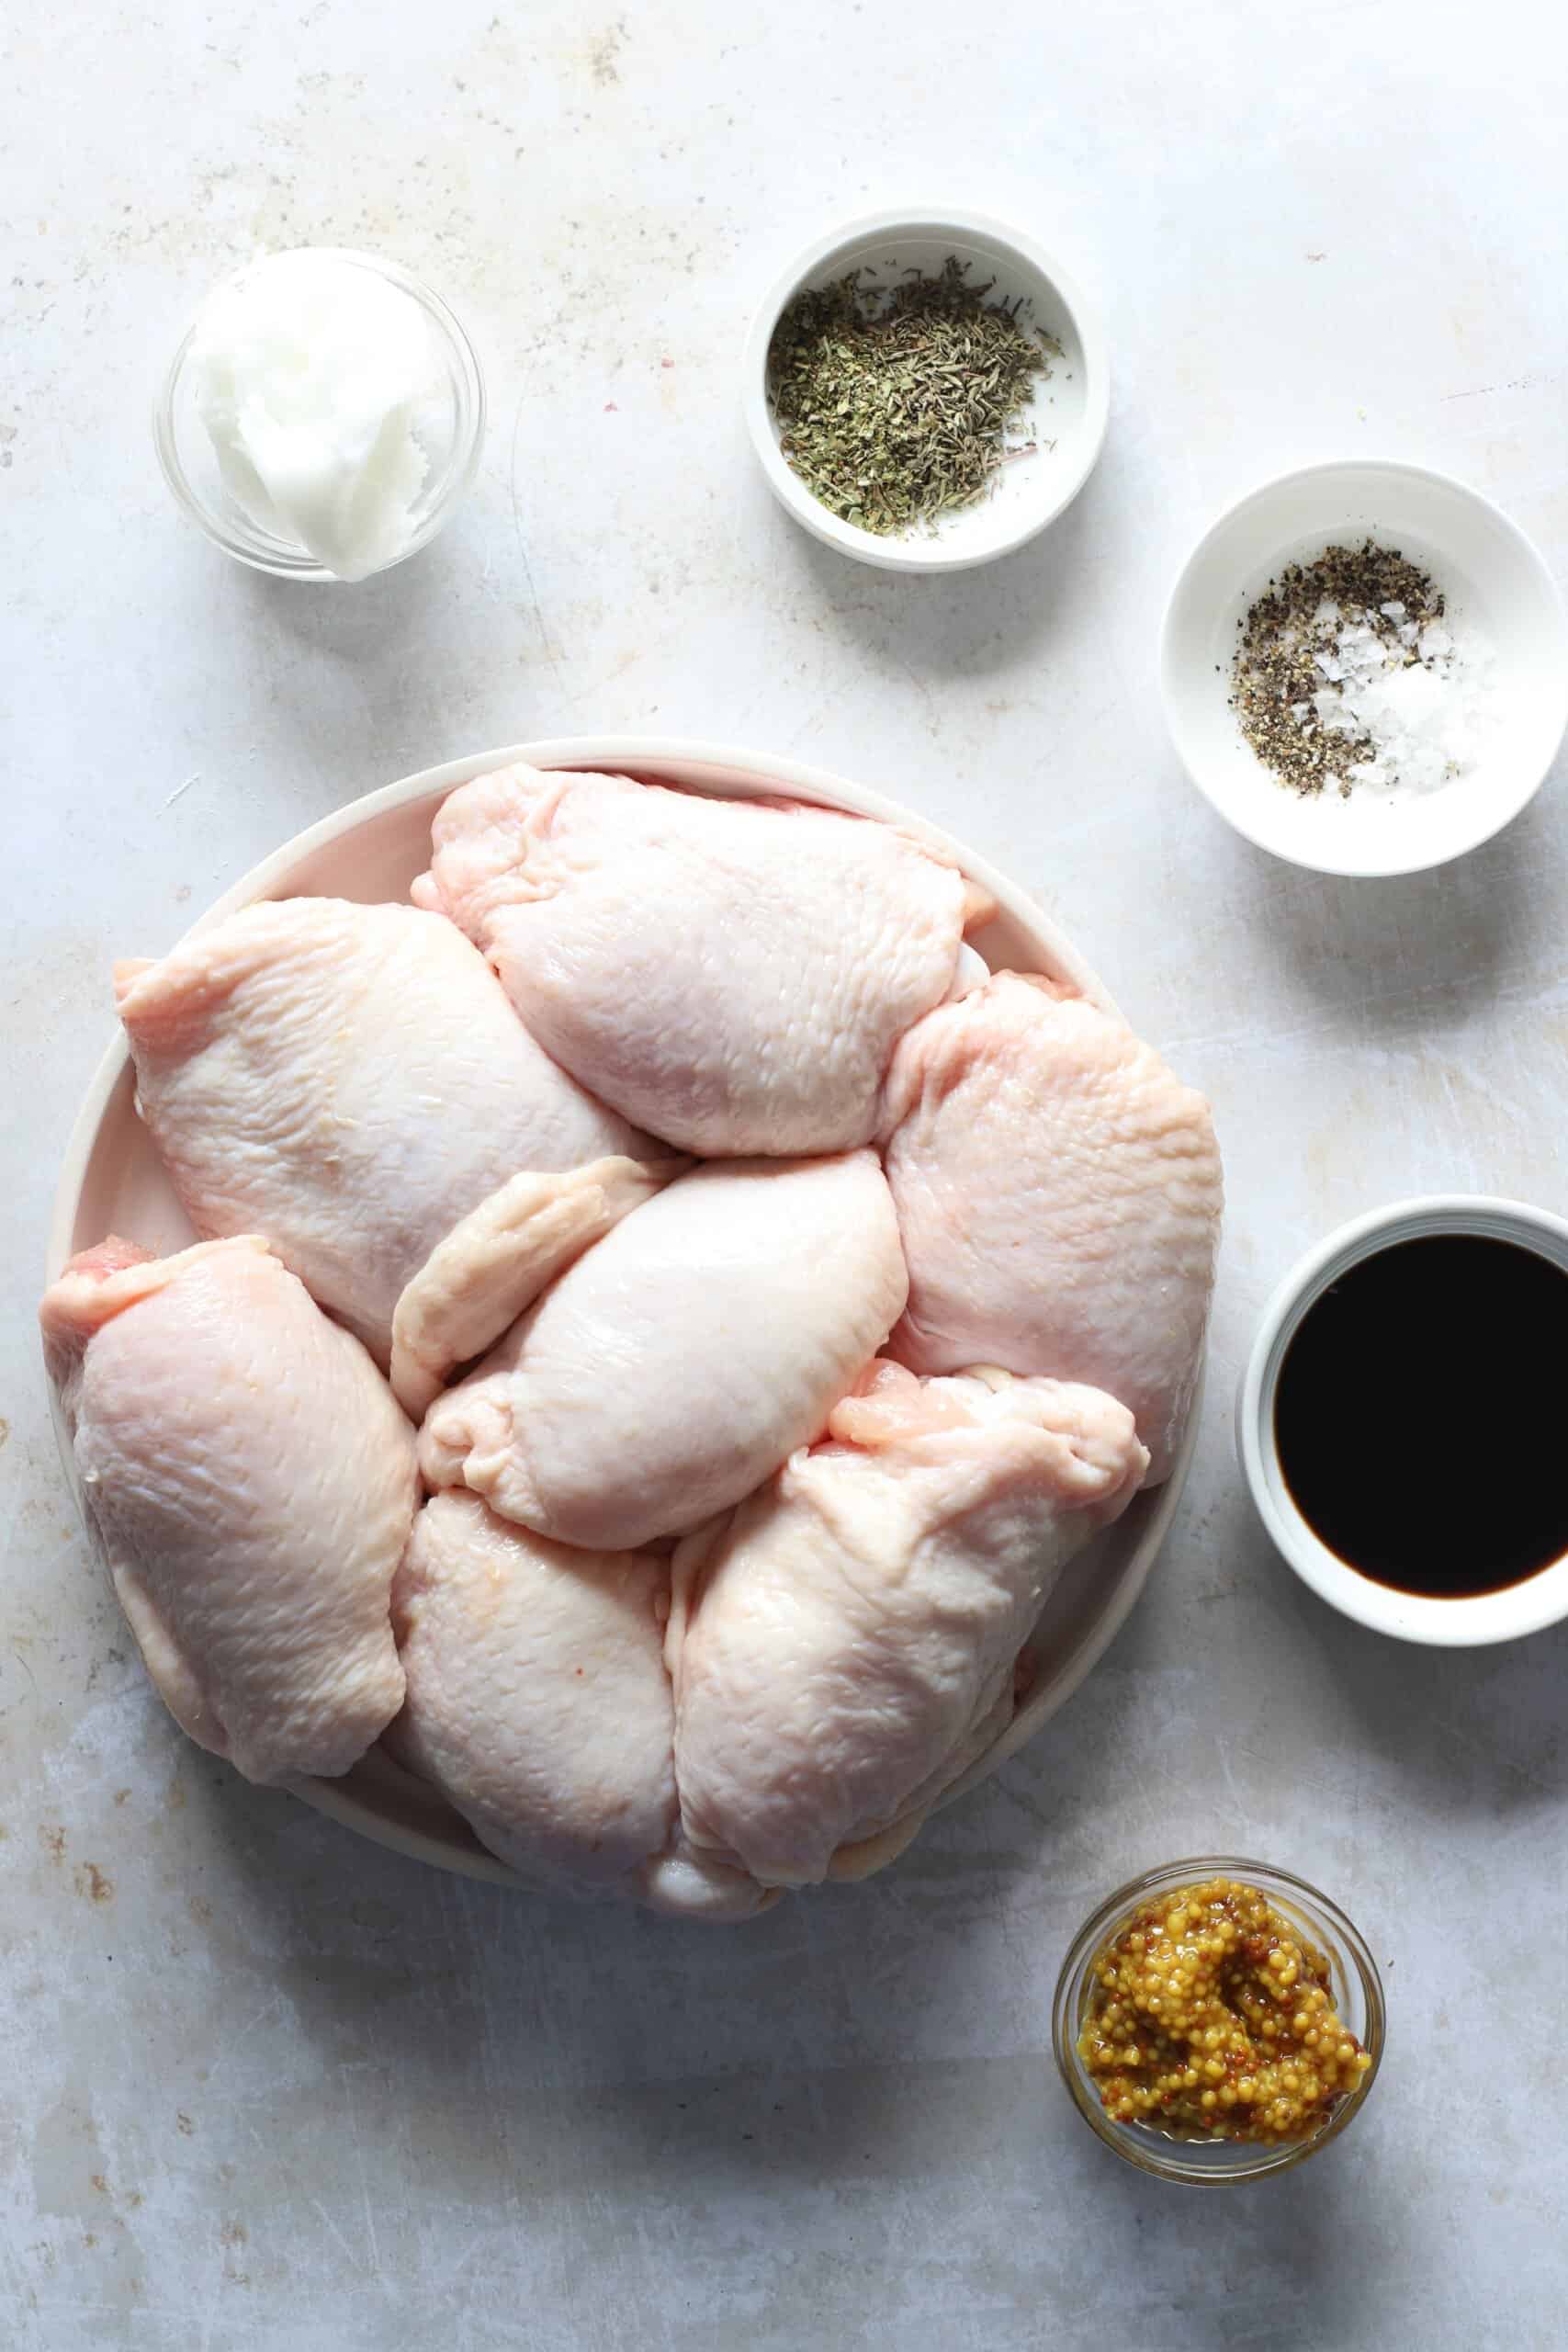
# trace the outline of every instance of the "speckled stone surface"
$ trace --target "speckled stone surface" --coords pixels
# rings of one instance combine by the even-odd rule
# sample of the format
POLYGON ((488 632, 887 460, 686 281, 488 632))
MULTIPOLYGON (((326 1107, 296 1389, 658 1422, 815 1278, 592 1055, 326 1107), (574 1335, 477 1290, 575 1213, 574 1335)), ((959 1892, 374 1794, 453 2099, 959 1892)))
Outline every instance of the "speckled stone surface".
MULTIPOLYGON (((367 2352, 434 2344, 446 2352, 949 2352, 1557 2346, 1563 2341, 1565 1631, 1493 1653, 1427 1655, 1362 1634, 1322 1609, 1269 1554, 1239 1488, 1227 1425, 1234 1376, 1265 1293, 1303 1247, 1345 1216, 1402 1193, 1455 1185, 1564 1204, 1568 1026, 1562 775, 1507 834, 1457 869, 1398 883, 1337 885, 1273 865, 1224 831, 1175 771, 1154 691, 1154 639, 1176 564, 1223 501, 1308 457, 1385 450, 1454 469, 1496 496, 1568 566, 1567 286, 1556 232, 1568 61, 1561 22, 1526 1, 1382 0, 1352 10, 900 6, 564 5, 66 6, 10 15, 0 81, 6 321, 0 400, 6 825, 4 1194, 8 1231, 0 1492, 0 2337, 11 2352, 367 2352), (449 754, 536 734, 649 726, 791 752, 889 789, 1007 866, 1067 925, 1138 1023, 1215 1102, 1232 1193, 1201 1453, 1167 1557, 1108 1661, 1039 1741, 876 1883, 796 1901, 731 1934, 518 1901, 400 1862, 198 1755, 159 1712, 73 1521, 46 1419, 31 1320, 58 1155, 108 1029, 110 957, 160 950, 249 863, 344 799, 449 754), (1073 260, 1106 308, 1116 378, 1106 458, 1071 514, 1015 560, 941 582, 850 567, 791 526, 756 477, 737 414, 735 360, 754 292, 824 222, 911 193, 1013 215, 1073 260), (257 239, 373 244, 433 279, 482 346, 493 426, 476 494, 446 537, 409 566, 355 591, 289 588, 227 564, 173 510, 146 432, 151 389, 188 308, 257 239), (1290 2179, 1207 2197, 1145 2183, 1090 2139, 1051 2074, 1045 2020, 1058 1957, 1091 1902, 1140 1865, 1205 1848, 1264 1855, 1317 1880, 1364 1926, 1387 1974, 1392 2039, 1372 2104, 1343 2142, 1290 2179), (1500 2054, 1518 2018, 1536 2019, 1521 2067, 1500 2054)), ((1505 1448, 1508 1366, 1454 1365, 1454 1453, 1505 1448)))

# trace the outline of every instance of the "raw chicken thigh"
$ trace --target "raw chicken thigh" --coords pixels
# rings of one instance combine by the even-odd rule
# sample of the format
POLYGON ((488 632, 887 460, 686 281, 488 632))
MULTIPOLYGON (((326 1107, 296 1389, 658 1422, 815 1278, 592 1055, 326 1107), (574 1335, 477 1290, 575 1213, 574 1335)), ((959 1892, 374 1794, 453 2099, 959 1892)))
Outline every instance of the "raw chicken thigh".
POLYGON ((862 1151, 817 1160, 711 1162, 675 1181, 581 1257, 469 1377, 436 1398, 420 1435, 420 1466, 432 1487, 468 1485, 504 1516, 561 1542, 622 1551, 691 1527, 739 1499, 825 1425, 829 1412, 885 1340, 903 1307, 907 1284, 890 1196, 874 1154, 862 1151))
MULTIPOLYGON (((519 1171, 556 1174, 609 1156, 649 1159, 657 1148, 586 1094, 527 1035, 482 959, 450 922, 407 907, 298 898, 251 906, 191 937, 159 962, 118 967, 116 991, 137 1068, 138 1104, 191 1222, 205 1236, 262 1231, 321 1305, 331 1307, 387 1365, 399 1296, 451 1230, 519 1171)), ((491 1267, 491 1315, 473 1349, 492 1340, 539 1287, 536 1253, 522 1247, 523 1281, 509 1292, 503 1268, 491 1267)))
POLYGON ((722 801, 596 774, 543 773, 521 765, 471 781, 450 796, 434 820, 432 870, 413 886, 419 905, 443 908, 489 956, 534 1036, 598 1097, 683 1149, 709 1156, 831 1152, 865 1144, 874 1130, 877 1090, 897 1038, 951 989, 967 904, 964 878, 936 854, 890 826, 813 808, 722 801))
POLYGON ((1065 1563, 1126 1507, 1148 1465, 1127 1408, 1094 1388, 983 1370, 920 1382, 901 1367, 881 1363, 829 1419, 829 1443, 796 1453, 759 1493, 677 1547, 669 1651, 676 1690, 675 1768, 684 1828, 694 1848, 740 1864, 765 1884, 819 1882, 838 1852, 927 1807, 1010 1718, 1014 1660, 1065 1563))
POLYGON ((417 1496, 412 1431, 360 1343, 325 1317, 261 1238, 246 1237, 200 1244, 163 1261, 117 1239, 75 1257, 41 1302, 46 1359, 67 1419, 86 1514, 153 1682, 186 1733, 259 1782, 347 1771, 397 1712, 404 1691, 388 1613, 391 1579, 408 1538, 417 1496))
POLYGON ((390 1374, 393 1389, 411 1418, 421 1419, 455 1366, 472 1360, 588 1246, 691 1163, 683 1159, 645 1162, 614 1156, 560 1174, 519 1173, 485 1200, 442 1241, 401 1293, 393 1317, 390 1374))
POLYGON ((1053 982, 1006 972, 927 1016, 898 1045, 886 1089, 882 1135, 909 1275, 909 1305, 888 1351, 919 1373, 946 1373, 977 1363, 1092 1383, 1127 1404, 1151 1455, 1150 1484, 1168 1476, 1197 1380, 1219 1232, 1223 1177, 1207 1105, 1118 1019, 1053 982))
POLYGON ((1056 982, 986 969, 962 934, 989 904, 948 859, 893 826, 778 801, 723 801, 613 776, 510 767, 449 795, 411 907, 305 898, 253 905, 115 977, 145 1125, 201 1242, 162 1261, 114 1240, 71 1261, 40 1312, 90 1525, 159 1692, 190 1736, 265 1782, 346 1772, 378 1738, 528 1884, 716 1921, 755 1916, 788 1888, 878 1869, 1012 1720, 1042 1606, 1064 1565, 1172 1465, 1198 1374, 1218 1229, 1222 1178, 1206 1106, 1117 1020, 1056 982))
POLYGON ((764 1891, 739 1871, 677 1854, 671 1693, 661 1654, 671 1581, 669 1559, 630 1552, 604 1554, 559 1546, 498 1519, 476 1495, 439 1494, 420 1512, 394 1594, 394 1614, 407 1681, 406 1705, 386 1744, 396 1757, 444 1792, 490 1849, 529 1880, 579 1894, 628 1895, 669 1908, 739 1917, 766 1905, 764 1891))
POLYGON ((446 1792, 491 1849, 526 1874, 608 1884, 627 1877, 669 1841, 675 1817, 669 1686, 660 1658, 669 1591, 669 1562, 647 1554, 570 1551, 498 1519, 477 1495, 440 1494, 421 1510, 395 1591, 394 1614, 407 1688, 405 1709, 389 1743, 393 1753, 446 1792))

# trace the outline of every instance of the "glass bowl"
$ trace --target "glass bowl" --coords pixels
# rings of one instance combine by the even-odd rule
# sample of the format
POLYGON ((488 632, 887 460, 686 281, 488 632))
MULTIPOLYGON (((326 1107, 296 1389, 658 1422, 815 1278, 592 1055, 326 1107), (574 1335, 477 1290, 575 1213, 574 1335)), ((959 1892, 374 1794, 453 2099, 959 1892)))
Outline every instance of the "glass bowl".
POLYGON ((1382 1988, 1372 1956, 1356 1927, 1327 1897, 1292 1874, 1248 1859, 1204 1857, 1176 1861, 1147 1872, 1117 1890, 1087 1919, 1069 1949, 1058 1979, 1053 2007, 1053 2043, 1056 2063, 1075 2105, 1100 2139, 1138 2169, 1165 2179, 1201 2185, 1253 2179, 1299 2165, 1340 2134, 1362 2107, 1379 2071, 1386 2032, 1382 1988), (1110 2118, 1077 2049, 1095 1956, 1141 1905, 1156 1895, 1218 1876, 1232 1878, 1254 1887, 1323 1952, 1329 1962, 1332 1996, 1339 2017, 1372 2061, 1358 2085, 1346 2094, 1314 2132, 1301 2139, 1268 2143, 1180 2138, 1145 2122, 1120 2122, 1110 2118))
MULTIPOLYGON (((309 250, 374 272, 413 299, 425 317, 442 364, 443 390, 416 430, 430 463, 413 509, 413 526, 407 545, 379 571, 401 562, 429 542, 449 519, 473 479, 482 449, 486 408, 483 381, 474 348, 453 311, 431 288, 394 262, 345 248, 321 247, 309 250)), ((217 546, 249 567, 283 578, 344 584, 304 547, 263 526, 241 506, 225 482, 198 409, 187 362, 197 329, 194 320, 178 345, 155 404, 152 433, 163 473, 178 503, 217 546)))

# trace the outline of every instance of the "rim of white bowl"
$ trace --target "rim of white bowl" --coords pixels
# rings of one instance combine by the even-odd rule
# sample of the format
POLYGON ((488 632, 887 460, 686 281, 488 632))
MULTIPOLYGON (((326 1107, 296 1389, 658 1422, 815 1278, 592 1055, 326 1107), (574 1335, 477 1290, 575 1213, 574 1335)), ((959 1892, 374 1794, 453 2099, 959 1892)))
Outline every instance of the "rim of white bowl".
POLYGON ((1098 307, 1071 272, 1031 237, 986 213, 894 206, 852 219, 814 240, 775 277, 753 314, 743 351, 743 402, 750 438, 766 480, 784 508, 814 536, 849 556, 885 570, 935 573, 970 569, 1012 552, 1056 520, 1081 490, 1098 461, 1108 427, 1110 401, 1109 347, 1098 307), (1035 271, 1051 286, 1072 322, 1083 354, 1084 410, 1076 460, 1061 472, 1055 500, 1025 513, 1014 532, 978 550, 949 548, 940 537, 929 541, 886 538, 856 527, 832 514, 800 481, 779 451, 767 399, 767 357, 776 322, 795 293, 841 249, 869 237, 897 234, 974 242, 1035 271))
POLYGON ((1226 505, 1201 533, 1182 563, 1166 601, 1159 636, 1159 684, 1168 732, 1188 780, 1231 829, 1266 853, 1304 870, 1363 879, 1382 879, 1432 869, 1482 847, 1523 812, 1551 772, 1568 729, 1568 695, 1564 696, 1562 722, 1536 775, 1521 769, 1523 781, 1516 793, 1500 795, 1473 834, 1458 846, 1391 863, 1300 855, 1268 839, 1209 787, 1200 761, 1191 754, 1178 716, 1174 680, 1179 669, 1171 649, 1177 611, 1191 576, 1214 540, 1245 512, 1297 483, 1323 476, 1391 472, 1439 486, 1483 510, 1515 545, 1553 615, 1562 646, 1563 674, 1568 678, 1568 610, 1554 575, 1535 542, 1499 503, 1458 477, 1395 456, 1363 455, 1319 459, 1270 476, 1226 505))
POLYGON ((1405 1198, 1363 1215, 1337 1227, 1303 1257, 1279 1283, 1265 1307, 1236 1390, 1235 1444, 1244 1475, 1267 1532, 1287 1564, 1328 1605, 1372 1630, 1420 1645, 1449 1647, 1483 1646, 1536 1633, 1568 1617, 1568 1554, 1513 1586, 1458 1599, 1423 1596, 1382 1584, 1351 1566, 1322 1542, 1296 1507, 1280 1467, 1274 1428, 1274 1399, 1285 1352, 1306 1313, 1333 1281, 1362 1260, 1400 1242, 1443 1234, 1501 1239, 1532 1250, 1568 1274, 1568 1218, 1504 1196, 1435 1194, 1405 1198))

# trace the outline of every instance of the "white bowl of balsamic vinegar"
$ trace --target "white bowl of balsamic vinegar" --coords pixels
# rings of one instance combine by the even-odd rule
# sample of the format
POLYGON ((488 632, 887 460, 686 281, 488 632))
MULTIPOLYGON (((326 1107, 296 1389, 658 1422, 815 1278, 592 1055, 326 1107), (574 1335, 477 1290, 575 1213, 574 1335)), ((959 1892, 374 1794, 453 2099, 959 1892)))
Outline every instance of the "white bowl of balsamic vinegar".
POLYGON ((1438 1645, 1476 1645, 1514 1638, 1568 1617, 1568 1221, 1526 1204, 1481 1197, 1432 1196, 1398 1203, 1340 1227, 1291 1272, 1268 1305, 1237 1393, 1237 1442, 1244 1471, 1268 1532, 1292 1568, 1325 1600, 1357 1621, 1401 1639, 1438 1645))

